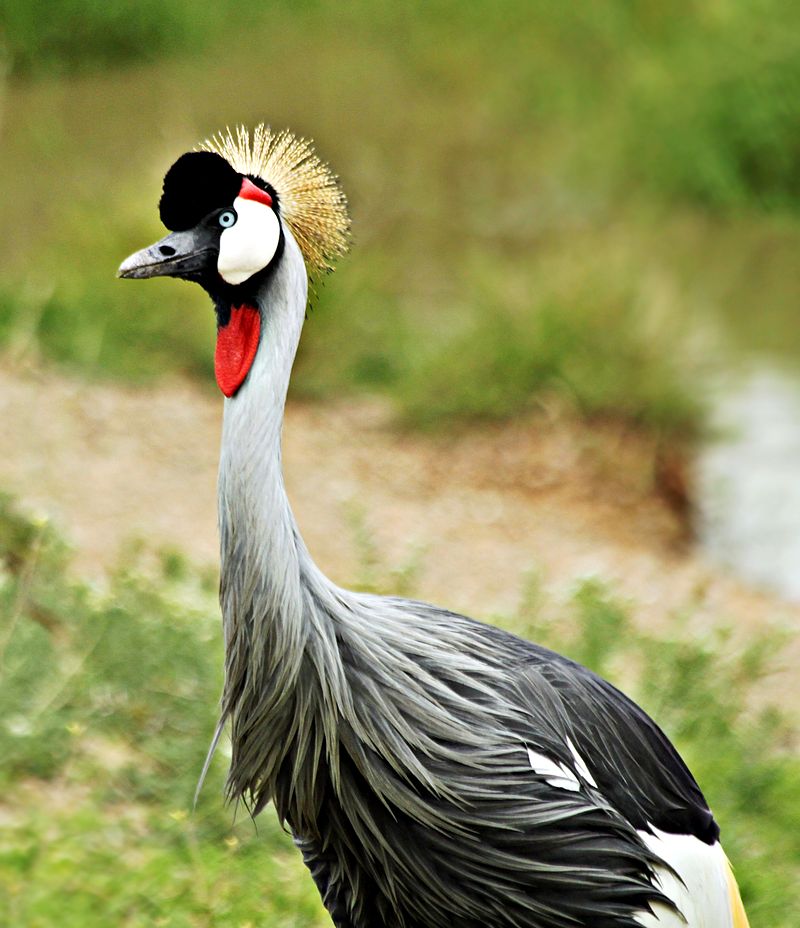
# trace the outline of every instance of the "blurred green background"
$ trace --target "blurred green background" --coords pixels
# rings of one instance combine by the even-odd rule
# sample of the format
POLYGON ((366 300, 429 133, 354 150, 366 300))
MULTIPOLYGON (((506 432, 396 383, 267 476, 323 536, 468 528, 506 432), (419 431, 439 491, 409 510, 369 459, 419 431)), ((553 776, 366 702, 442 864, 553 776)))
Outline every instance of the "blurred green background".
MULTIPOLYGON (((751 356, 791 370, 800 356, 797 312, 800 298, 800 6, 787 0, 540 2, 217 2, 133 0, 0 0, 0 52, 5 69, 0 114, 0 198, 5 216, 0 265, 0 345, 11 362, 56 363, 76 377, 143 382, 181 373, 211 385, 214 319, 203 294, 172 280, 134 287, 114 280, 121 258, 161 235, 156 208, 164 169, 181 153, 225 124, 266 122, 307 135, 340 175, 353 209, 353 250, 314 296, 293 382, 294 395, 316 399, 380 392, 393 402, 399 426, 428 429, 507 418, 546 405, 582 420, 617 419, 668 446, 690 447, 708 431, 709 382, 751 356)), ((219 806, 220 762, 196 816, 186 813, 212 721, 219 663, 211 578, 198 577, 178 556, 166 558, 156 579, 122 571, 103 594, 68 576, 59 541, 8 503, 0 521, 3 602, 1 782, 15 809, 0 847, 0 921, 19 925, 299 926, 327 924, 298 863, 268 814, 259 819, 259 837, 219 806), (147 657, 134 674, 119 649, 147 657)), ((754 927, 796 925, 800 919, 800 773, 789 726, 773 711, 755 716, 747 700, 770 646, 760 641, 736 657, 723 641, 667 644, 633 631, 608 591, 591 587, 554 606, 566 631, 553 643, 610 674, 630 663, 645 670, 629 684, 678 739, 722 820, 754 927)), ((539 604, 504 621, 527 635, 546 637, 539 604)))
POLYGON ((35 350, 97 377, 154 377, 165 369, 205 374, 210 366, 212 320, 201 295, 170 281, 120 294, 113 277, 119 258, 160 233, 155 207, 165 164, 226 123, 267 121, 313 137, 322 156, 335 166, 351 199, 355 245, 331 288, 319 289, 293 387, 307 396, 361 389, 389 391, 412 423, 514 415, 548 391, 585 414, 622 416, 643 425, 690 435, 699 425, 702 403, 697 367, 720 361, 718 349, 766 349, 795 357, 800 343, 792 316, 800 295, 796 266, 800 205, 800 16, 791 2, 639 3, 346 3, 252 4, 3 2, 2 16, 6 66, 0 193, 6 212, 6 245, 0 258, 0 338, 18 352, 35 350))

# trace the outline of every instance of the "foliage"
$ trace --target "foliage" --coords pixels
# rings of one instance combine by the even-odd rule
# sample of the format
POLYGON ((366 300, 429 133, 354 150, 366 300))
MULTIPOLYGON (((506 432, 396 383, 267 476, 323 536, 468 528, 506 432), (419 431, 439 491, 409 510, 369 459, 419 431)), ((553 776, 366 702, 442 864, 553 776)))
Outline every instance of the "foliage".
POLYGON ((142 564, 117 573, 105 593, 65 577, 67 552, 45 524, 24 519, 5 498, 0 507, 0 562, 2 566, 0 648, 0 742, 4 840, 0 860, 0 923, 32 926, 186 926, 257 923, 264 911, 273 915, 270 924, 292 926, 325 925, 315 893, 289 841, 269 815, 259 821, 258 833, 246 816, 237 824, 222 800, 222 759, 215 762, 196 813, 191 811, 193 793, 214 725, 221 664, 212 578, 199 578, 172 552, 152 571, 142 564))
MULTIPOLYGON (((210 378, 213 320, 200 294, 172 282, 121 285, 112 278, 122 256, 159 236, 154 209, 167 159, 226 122, 270 119, 316 137, 322 154, 340 170, 354 206, 354 252, 315 300, 299 356, 296 390, 315 397, 350 390, 381 390, 393 396, 410 424, 510 416, 553 395, 585 414, 611 415, 681 436, 696 432, 702 421, 702 369, 693 346, 698 332, 741 330, 741 344, 800 351, 791 317, 797 298, 800 113, 800 7, 785 0, 657 4, 651 2, 460 4, 437 0, 414 12, 387 2, 272 4, 266 12, 234 0, 216 4, 90 3, 4 3, 2 19, 14 77, 7 94, 3 156, 15 168, 0 178, 0 195, 13 219, 14 237, 0 260, 0 344, 18 353, 38 353, 92 375, 139 379, 176 371, 210 378), (81 76, 84 70, 134 60, 150 62, 136 69, 81 76)), ((716 337, 703 364, 725 341, 716 337)))
POLYGON ((751 207, 800 210, 800 35, 798 6, 783 0, 749 0, 705 9, 694 3, 673 6, 669 33, 660 31, 654 43, 648 34, 635 50, 625 129, 626 164, 646 183, 668 196, 675 195, 719 209, 751 207), (679 24, 680 6, 689 6, 692 14, 679 24))
POLYGON ((104 66, 115 66, 140 59, 153 60, 164 54, 200 45, 210 37, 231 14, 241 17, 250 5, 234 0, 205 4, 199 10, 197 4, 179 0, 166 3, 153 0, 28 0, 23 4, 14 0, 0 0, 1 37, 12 72, 21 75, 83 71, 104 66))
MULTIPOLYGON (((46 524, 23 517, 7 499, 0 505, 0 668, 0 777, 4 839, 0 859, 0 922, 32 927, 152 926, 271 925, 298 928, 329 924, 298 856, 267 810, 256 828, 245 816, 236 824, 220 798, 224 756, 215 761, 197 811, 191 811, 194 788, 214 724, 221 660, 212 578, 199 576, 173 551, 153 565, 143 556, 113 576, 105 592, 68 578, 65 549, 46 524)), ((584 661, 637 696, 664 725, 690 763, 723 825, 727 850, 735 864, 753 928, 790 928, 800 913, 800 789, 800 764, 788 750, 792 733, 777 713, 753 710, 753 696, 769 653, 762 641, 738 655, 724 638, 698 638, 686 623, 674 637, 664 638, 637 630, 625 608, 596 583, 584 583, 567 603, 552 602, 533 581, 519 614, 500 623, 584 661)), ((356 513, 354 523, 371 587, 413 587, 415 564, 400 573, 385 570, 356 513)))
MULTIPOLYGON (((623 143, 625 166, 660 189, 717 205, 800 205, 800 175, 797 168, 800 115, 800 12, 790 0, 749 0, 708 5, 689 0, 663 5, 610 0, 597 4, 511 3, 498 10, 487 3, 472 3, 467 10, 449 0, 428 4, 412 37, 412 51, 429 67, 420 50, 447 34, 458 51, 469 51, 476 41, 493 47, 502 79, 514 78, 512 89, 517 106, 557 118, 586 118, 601 103, 600 123, 614 122, 623 143), (453 37, 454 11, 461 25, 453 37), (529 44, 531 54, 519 56, 523 44, 529 44)), ((31 0, 24 4, 3 0, 0 12, 11 69, 18 74, 70 71, 140 59, 153 60, 167 53, 204 46, 220 33, 232 38, 252 19, 258 21, 251 4, 230 0, 200 6, 181 0, 166 5, 152 0, 115 0, 109 3, 81 0, 31 0)), ((344 11, 326 3, 295 4, 294 16, 309 28, 323 28, 336 18, 349 18, 361 25, 370 19, 387 32, 407 28, 407 18, 386 3, 365 3, 361 0, 344 11)), ((262 17, 269 20, 288 6, 276 1, 262 17)))
POLYGON ((164 305, 155 302, 145 294, 129 291, 128 298, 120 304, 115 280, 91 273, 70 275, 70 279, 63 278, 58 289, 21 292, 0 285, 0 341, 11 356, 43 356, 78 374, 91 378, 120 378, 135 382, 148 381, 168 373, 202 377, 210 370, 210 347, 213 343, 213 313, 197 314, 191 325, 184 324, 186 310, 180 296, 164 305))
POLYGON ((500 419, 526 410, 531 404, 554 396, 584 416, 608 415, 663 432, 690 435, 703 415, 702 404, 684 388, 683 377, 695 373, 685 350, 680 359, 669 349, 674 336, 630 276, 583 263, 583 273, 561 279, 545 269, 543 260, 520 272, 502 264, 501 288, 488 272, 477 274, 472 306, 464 309, 445 336, 430 342, 415 355, 408 375, 398 388, 408 422, 430 426, 459 419, 500 419), (539 290, 533 285, 539 270, 539 290))

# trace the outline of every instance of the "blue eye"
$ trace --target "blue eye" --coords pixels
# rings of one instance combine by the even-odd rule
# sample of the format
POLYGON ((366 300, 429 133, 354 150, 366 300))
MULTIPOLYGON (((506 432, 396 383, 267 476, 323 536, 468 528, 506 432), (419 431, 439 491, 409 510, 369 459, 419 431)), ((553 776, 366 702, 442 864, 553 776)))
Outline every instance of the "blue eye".
POLYGON ((223 228, 229 228, 235 224, 237 220, 237 215, 235 211, 231 210, 224 210, 218 217, 218 224, 223 228))

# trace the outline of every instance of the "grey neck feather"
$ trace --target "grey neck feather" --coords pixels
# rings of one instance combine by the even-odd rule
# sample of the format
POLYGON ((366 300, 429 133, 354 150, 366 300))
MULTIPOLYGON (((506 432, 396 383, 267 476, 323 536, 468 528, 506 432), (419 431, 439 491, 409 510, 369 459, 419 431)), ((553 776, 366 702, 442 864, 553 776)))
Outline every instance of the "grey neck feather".
MULTIPOLYGON (((222 599, 226 649, 234 648, 243 636, 262 642, 266 631, 280 652, 296 656, 300 626, 300 541, 283 484, 280 445, 283 414, 290 373, 302 325, 306 296, 305 272, 293 241, 288 240, 284 258, 261 295, 262 331, 260 346, 246 381, 235 396, 225 400, 218 491, 222 570, 222 599), (252 614, 255 599, 259 605, 259 614, 252 614)), ((252 655, 256 660, 270 660, 269 655, 252 655)), ((280 672, 291 673, 285 666, 280 672)))
POLYGON ((230 719, 233 753, 228 789, 232 796, 243 796, 257 808, 275 795, 278 775, 290 764, 287 776, 293 784, 303 772, 316 769, 322 747, 322 733, 313 722, 319 715, 320 681, 307 671, 308 658, 325 645, 326 670, 336 678, 337 664, 331 629, 310 602, 335 595, 332 587, 311 561, 297 528, 284 487, 281 465, 281 427, 290 374, 304 319, 307 296, 307 275, 301 252, 289 232, 281 262, 258 298, 262 315, 262 340, 248 377, 235 396, 225 400, 218 491, 221 556, 221 598, 226 656, 220 727, 230 719), (313 729, 305 742, 296 728, 305 718, 313 729))
POLYGON ((221 539, 221 597, 226 655, 221 718, 210 754, 226 721, 231 723, 232 759, 228 782, 229 796, 242 798, 256 811, 273 799, 280 816, 289 818, 296 829, 315 820, 321 764, 335 789, 339 786, 339 749, 352 734, 352 751, 373 747, 395 768, 444 794, 448 785, 434 782, 429 762, 444 759, 443 735, 461 728, 465 719, 475 730, 475 745, 481 743, 480 727, 493 723, 471 697, 458 697, 459 688, 472 694, 502 672, 503 655, 490 647, 467 621, 428 607, 418 612, 395 600, 342 590, 330 582, 313 563, 300 536, 283 485, 280 445, 282 420, 291 369, 304 320, 308 279, 300 250, 288 231, 282 261, 259 298, 263 317, 261 344, 246 381, 234 397, 225 401, 219 481, 219 519, 221 539), (436 674, 425 668, 434 656, 437 662, 436 674))

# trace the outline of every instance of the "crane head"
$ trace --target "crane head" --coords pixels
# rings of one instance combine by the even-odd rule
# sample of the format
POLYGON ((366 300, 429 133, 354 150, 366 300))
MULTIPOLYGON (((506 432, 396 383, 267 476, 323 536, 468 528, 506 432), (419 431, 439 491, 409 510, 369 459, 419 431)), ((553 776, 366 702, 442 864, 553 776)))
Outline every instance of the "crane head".
POLYGON ((347 250, 349 223, 346 200, 336 178, 307 141, 284 131, 276 133, 261 123, 252 134, 242 126, 208 138, 194 151, 182 155, 166 173, 160 205, 161 222, 173 232, 160 241, 130 256, 119 268, 120 277, 139 278, 171 275, 200 282, 210 291, 241 286, 269 269, 280 259, 283 233, 288 229, 301 249, 309 275, 333 269, 333 261, 347 250))
POLYGON ((346 200, 335 176, 316 156, 308 142, 285 131, 274 133, 262 123, 251 133, 242 126, 211 137, 194 151, 181 155, 166 173, 159 208, 161 220, 171 232, 156 243, 129 256, 118 269, 120 278, 175 277, 197 282, 207 290, 215 303, 218 318, 217 379, 224 393, 231 397, 241 384, 257 349, 261 322, 261 292, 284 254, 287 234, 292 236, 299 247, 309 276, 333 269, 333 260, 346 251, 349 231, 346 200))
POLYGON ((280 256, 283 244, 283 233, 279 215, 278 197, 274 189, 260 177, 238 173, 221 155, 207 150, 183 154, 166 173, 159 209, 162 222, 171 232, 158 242, 130 256, 119 268, 120 277, 141 278, 172 276, 199 282, 215 297, 241 285, 268 270, 280 256))

